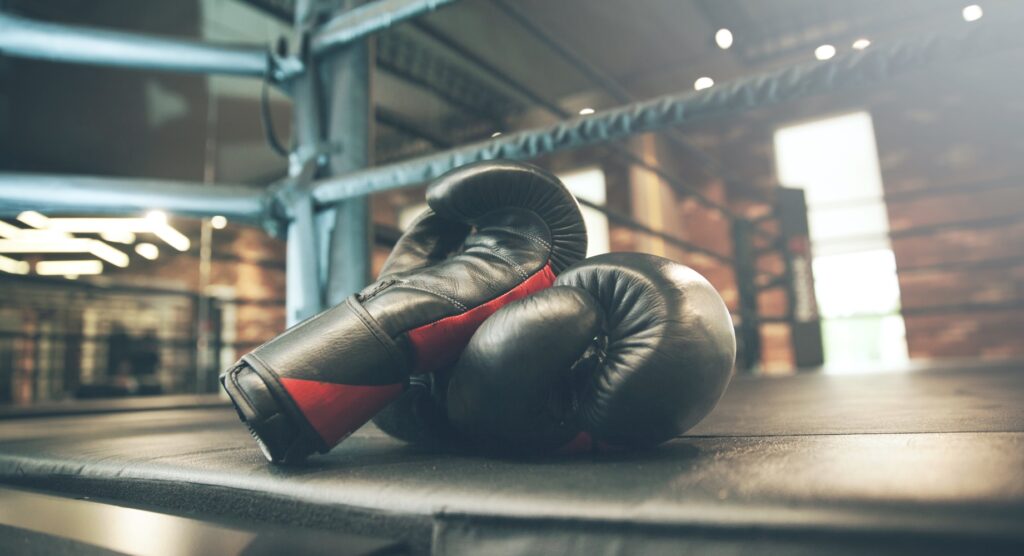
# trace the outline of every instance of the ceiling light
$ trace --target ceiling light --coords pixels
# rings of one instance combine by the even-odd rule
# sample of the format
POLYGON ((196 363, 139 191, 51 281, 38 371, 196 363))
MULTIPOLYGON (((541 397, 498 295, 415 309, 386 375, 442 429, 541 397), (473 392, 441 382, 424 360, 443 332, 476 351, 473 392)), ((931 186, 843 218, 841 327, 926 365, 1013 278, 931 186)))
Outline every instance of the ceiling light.
POLYGON ((85 240, 91 242, 88 252, 101 259, 113 265, 123 268, 128 266, 130 260, 127 254, 99 240, 85 240))
POLYGON ((2 221, 0 221, 0 238, 12 239, 20 235, 22 231, 22 229, 2 221))
POLYGON ((162 224, 166 224, 168 220, 167 214, 162 211, 155 210, 147 213, 146 215, 146 219, 152 222, 162 224))
POLYGON ((822 61, 827 60, 835 56, 836 50, 834 46, 829 44, 823 44, 815 49, 814 54, 817 60, 821 60, 822 61))
POLYGON ((721 28, 715 34, 715 41, 718 47, 724 50, 730 48, 733 43, 733 34, 728 28, 721 28))
POLYGON ((114 265, 122 268, 128 266, 129 258, 127 254, 99 240, 83 238, 68 238, 66 239, 40 239, 22 240, 0 239, 0 253, 89 253, 114 265))
MULTIPOLYGON (((128 232, 135 234, 152 233, 179 251, 187 251, 190 246, 190 240, 169 224, 166 213, 159 211, 152 211, 143 218, 46 218, 45 223, 33 217, 27 217, 37 224, 44 225, 46 230, 26 230, 10 227, 6 228, 0 227, 0 237, 8 237, 13 239, 8 228, 13 228, 17 233, 16 237, 28 239, 30 234, 40 234, 32 239, 42 239, 45 234, 56 235, 47 239, 59 240, 63 238, 71 239, 66 233, 76 233, 121 234, 128 232)), ((27 214, 23 212, 19 217, 27 214)))
POLYGON ((704 76, 697 79, 694 83, 694 89, 698 91, 712 87, 714 83, 713 79, 709 77, 704 76))
POLYGON ((982 7, 976 4, 972 4, 967 6, 962 9, 962 16, 965 21, 970 22, 976 21, 980 19, 983 15, 982 7))
POLYGON ((158 258, 159 254, 159 250, 157 246, 151 243, 140 243, 135 246, 136 253, 149 260, 154 260, 158 258))
POLYGON ((497 132, 492 133, 490 137, 493 138, 494 138, 498 137, 502 135, 502 132, 499 131, 497 132))
POLYGON ((594 114, 595 112, 594 108, 587 107, 582 109, 579 112, 580 115, 587 115, 594 114))
POLYGON ((128 245, 133 244, 136 240, 135 234, 130 231, 124 230, 118 230, 117 229, 100 232, 100 236, 103 240, 114 243, 126 244, 128 245))
POLYGON ((227 220, 225 216, 217 215, 212 217, 210 221, 211 225, 214 229, 224 229, 227 224, 227 220))
POLYGON ((68 276, 93 275, 102 273, 103 267, 102 261, 94 260, 63 260, 59 261, 40 261, 36 263, 36 273, 40 275, 64 275, 68 276))
POLYGON ((190 247, 190 240, 184 235, 169 225, 155 226, 150 231, 155 235, 162 240, 175 249, 182 252, 187 251, 190 247))
POLYGON ((862 50, 867 48, 871 43, 870 39, 864 38, 859 38, 853 42, 852 47, 857 50, 862 50))
POLYGON ((47 217, 36 211, 23 211, 16 218, 23 223, 36 228, 43 228, 47 227, 49 220, 47 217))
POLYGON ((35 239, 39 240, 46 239, 56 240, 67 239, 71 239, 69 235, 60 231, 47 229, 21 228, 12 225, 0 220, 0 238, 13 239, 35 239))
POLYGON ((29 262, 21 261, 0 255, 0 271, 13 274, 27 274, 29 271, 29 262))

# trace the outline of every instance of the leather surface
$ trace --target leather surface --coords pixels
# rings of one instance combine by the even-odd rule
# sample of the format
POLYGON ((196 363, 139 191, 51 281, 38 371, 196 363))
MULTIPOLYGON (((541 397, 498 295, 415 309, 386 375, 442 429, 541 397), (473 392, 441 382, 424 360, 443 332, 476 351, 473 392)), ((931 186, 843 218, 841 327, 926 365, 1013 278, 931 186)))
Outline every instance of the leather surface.
MULTIPOLYGON (((320 422, 328 412, 346 424, 371 417, 393 397, 380 397, 376 408, 351 403, 353 415, 344 415, 345 409, 326 411, 322 402, 308 392, 335 392, 329 385, 389 386, 375 391, 396 391, 392 386, 405 383, 410 373, 430 372, 452 364, 480 322, 503 304, 550 285, 555 272, 581 259, 586 251, 586 232, 577 202, 557 178, 529 164, 498 161, 469 165, 444 175, 427 188, 428 209, 401 238, 384 266, 381 278, 345 302, 301 323, 243 357, 265 377, 279 377, 324 383, 322 388, 303 384, 301 400, 292 395, 282 402, 289 410, 291 401, 306 419, 315 414, 320 422)), ((343 436, 353 429, 335 430, 323 423, 314 427, 323 439, 343 436)))
POLYGON ((453 370, 447 396, 447 410, 450 420, 458 430, 474 440, 490 447, 553 448, 565 445, 582 429, 574 414, 579 402, 576 392, 588 377, 573 376, 571 369, 603 331, 604 312, 593 296, 577 287, 555 286, 502 309, 481 326, 453 370))
POLYGON ((978 547, 999 540, 1024 544, 1024 480, 1024 371, 1019 363, 1008 367, 847 376, 808 375, 780 378, 736 378, 713 413, 683 437, 649 450, 572 457, 498 458, 414 448, 366 427, 329 454, 296 468, 268 467, 256 446, 239 431, 231 408, 153 411, 0 421, 0 481, 172 511, 235 517, 249 522, 290 523, 412 539, 427 552, 436 526, 455 518, 469 527, 498 517, 524 537, 562 531, 599 535, 610 544, 638 538, 690 539, 718 535, 741 543, 743 550, 757 550, 768 536, 779 540, 794 534, 832 544, 837 538, 970 539, 978 547))
POLYGON ((603 361, 596 362, 585 385, 578 394, 580 424, 595 440, 622 445, 655 444, 688 430, 709 413, 721 397, 731 378, 735 360, 736 344, 731 316, 721 297, 710 283, 696 271, 664 258, 634 253, 611 253, 589 259, 567 271, 556 284, 578 287, 592 294, 605 312, 607 341, 603 361))
POLYGON ((415 347, 417 356, 413 373, 421 373, 446 368, 454 364, 462 350, 481 323, 505 305, 528 296, 551 286, 556 279, 549 264, 500 296, 478 305, 462 313, 443 318, 409 331, 407 336, 410 344, 415 347))
MULTIPOLYGON (((361 293, 364 305, 384 328, 408 339, 414 353, 413 373, 441 371, 452 364, 480 323, 503 305, 550 285, 556 273, 582 259, 586 251, 586 231, 576 201, 555 177, 535 167, 513 162, 491 162, 468 166, 435 182, 427 189, 428 210, 409 228, 385 263, 379 280, 361 293)), ((376 423, 390 433, 405 440, 433 442, 447 436, 447 428, 423 427, 424 422, 444 422, 427 401, 434 394, 423 386, 434 381, 412 383, 405 395, 380 413, 376 423)))
POLYGON ((402 383, 412 365, 406 350, 401 350, 387 332, 378 326, 359 304, 350 299, 303 322, 245 355, 242 360, 253 360, 266 371, 293 378, 322 382, 358 385, 384 385, 402 383))
MULTIPOLYGON (((443 217, 472 224, 479 228, 483 225, 494 226, 500 221, 491 214, 495 211, 516 208, 533 213, 548 229, 546 235, 532 239, 548 242, 550 246, 550 259, 555 275, 585 257, 587 244, 585 228, 575 198, 553 175, 533 165, 509 161, 493 161, 467 165, 435 181, 427 191, 427 202, 433 210, 443 217)), ((500 225, 509 226, 515 222, 510 220, 500 225)), ((515 230, 524 234, 529 230, 515 230)))
POLYGON ((664 258, 638 253, 612 253, 591 258, 564 271, 553 288, 503 308, 478 330, 453 371, 447 399, 449 417, 455 427, 478 440, 501 449, 552 449, 566 444, 581 431, 598 443, 622 446, 657 444, 684 432, 709 413, 723 393, 731 377, 735 356, 735 339, 730 315, 720 296, 704 278, 691 269, 664 258))
POLYGON ((320 436, 327 446, 333 446, 367 422, 383 406, 400 395, 402 388, 401 384, 393 384, 376 386, 339 384, 306 380, 287 377, 280 377, 281 384, 298 406, 302 408, 305 417, 320 436))
POLYGON ((427 187, 428 210, 398 242, 378 281, 366 287, 351 301, 328 310, 300 324, 255 350, 255 355, 271 370, 291 377, 345 384, 386 384, 402 381, 416 365, 416 348, 403 336, 415 328, 470 310, 505 294, 549 264, 555 271, 582 258, 586 249, 586 233, 576 200, 555 177, 531 165, 508 162, 486 162, 457 169, 427 187))

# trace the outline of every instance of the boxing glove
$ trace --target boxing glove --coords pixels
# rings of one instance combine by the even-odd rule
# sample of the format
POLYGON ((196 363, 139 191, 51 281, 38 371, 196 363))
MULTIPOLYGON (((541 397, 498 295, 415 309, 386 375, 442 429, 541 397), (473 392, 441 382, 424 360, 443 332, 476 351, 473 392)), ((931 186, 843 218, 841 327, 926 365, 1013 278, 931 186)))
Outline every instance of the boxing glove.
POLYGON ((476 332, 451 372, 446 399, 448 420, 458 431, 488 448, 504 451, 542 451, 585 448, 593 444, 626 447, 657 445, 684 432, 709 413, 722 395, 733 372, 736 344, 730 314, 716 290, 696 271, 661 257, 635 253, 612 253, 591 258, 561 273, 553 287, 510 304, 490 317, 476 332))
POLYGON ((346 301, 299 324, 242 357, 221 379, 241 418, 270 461, 288 463, 301 461, 315 451, 326 452, 402 393, 410 375, 428 373, 452 365, 480 323, 503 305, 552 285, 556 273, 582 259, 586 250, 586 232, 576 200, 555 177, 531 165, 509 162, 484 162, 456 169, 427 186, 427 210, 400 239, 385 264, 378 280, 346 301))

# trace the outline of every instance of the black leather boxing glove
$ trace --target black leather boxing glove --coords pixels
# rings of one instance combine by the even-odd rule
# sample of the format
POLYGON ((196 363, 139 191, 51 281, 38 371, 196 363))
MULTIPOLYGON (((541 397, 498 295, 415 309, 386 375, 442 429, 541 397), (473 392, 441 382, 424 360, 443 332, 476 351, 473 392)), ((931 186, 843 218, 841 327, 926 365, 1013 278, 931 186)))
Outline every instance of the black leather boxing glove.
POLYGON ((447 393, 447 413, 452 426, 470 438, 490 448, 505 451, 547 451, 561 448, 575 450, 597 444, 622 447, 655 445, 683 433, 709 413, 722 395, 733 373, 736 344, 730 314, 716 290, 696 271, 661 257, 635 253, 612 253, 591 258, 561 273, 553 287, 508 305, 489 318, 477 331, 452 371, 447 393))
POLYGON ((443 176, 427 187, 428 209, 399 240, 377 281, 344 302, 301 323, 242 357, 220 380, 270 462, 299 462, 314 451, 326 452, 401 394, 410 376, 452 366, 479 324, 503 305, 550 286, 558 272, 582 259, 586 250, 586 232, 577 202, 556 177, 527 164, 499 161, 468 165, 443 176))

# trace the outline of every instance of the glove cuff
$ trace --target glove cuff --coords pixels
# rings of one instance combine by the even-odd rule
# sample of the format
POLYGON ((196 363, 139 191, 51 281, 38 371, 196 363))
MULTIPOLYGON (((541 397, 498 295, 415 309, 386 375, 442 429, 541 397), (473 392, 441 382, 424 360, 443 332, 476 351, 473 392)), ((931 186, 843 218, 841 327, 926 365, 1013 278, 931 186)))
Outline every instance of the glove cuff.
POLYGON ((299 461, 314 451, 325 452, 360 427, 402 392, 411 367, 409 352, 388 336, 354 296, 335 307, 296 326, 244 356, 240 362, 220 378, 235 405, 241 419, 247 424, 269 460, 281 463, 299 461))

